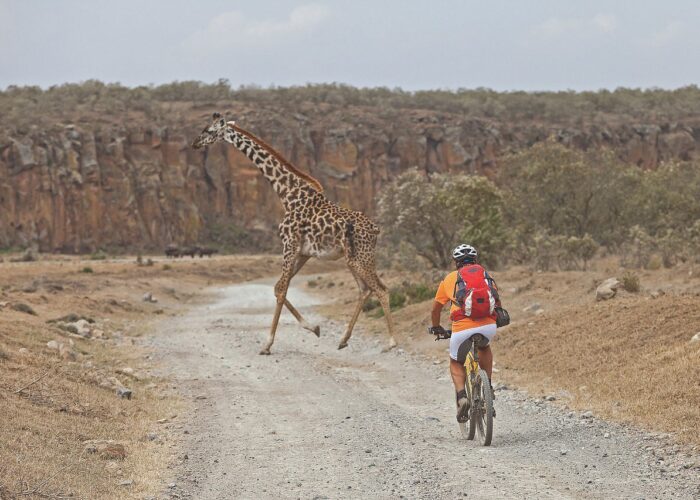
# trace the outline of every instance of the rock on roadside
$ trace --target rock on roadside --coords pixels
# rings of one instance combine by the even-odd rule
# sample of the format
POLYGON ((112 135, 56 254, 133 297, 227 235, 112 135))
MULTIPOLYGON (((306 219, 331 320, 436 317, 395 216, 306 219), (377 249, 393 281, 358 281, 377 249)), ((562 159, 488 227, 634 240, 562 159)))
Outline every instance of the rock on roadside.
POLYGON ((609 278, 599 285, 596 290, 596 300, 608 300, 614 297, 621 285, 621 283, 618 279, 613 277, 614 278, 609 278))

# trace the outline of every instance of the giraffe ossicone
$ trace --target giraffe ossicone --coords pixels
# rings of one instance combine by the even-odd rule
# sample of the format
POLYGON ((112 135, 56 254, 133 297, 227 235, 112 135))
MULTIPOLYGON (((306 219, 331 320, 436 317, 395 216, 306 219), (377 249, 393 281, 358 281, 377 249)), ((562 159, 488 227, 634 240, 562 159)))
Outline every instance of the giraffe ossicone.
POLYGON ((338 349, 346 347, 363 305, 372 293, 376 295, 383 309, 390 338, 387 350, 397 346, 394 334, 394 325, 390 309, 388 290, 377 275, 375 253, 379 228, 363 213, 340 206, 326 198, 321 183, 309 174, 298 169, 264 141, 218 113, 213 113, 212 121, 192 143, 192 147, 196 149, 221 141, 230 143, 248 157, 271 184, 281 201, 285 212, 279 231, 283 246, 283 264, 282 275, 274 287, 277 302, 268 339, 260 354, 270 354, 282 308, 286 307, 303 327, 318 336, 321 328, 309 324, 286 297, 290 281, 311 257, 327 260, 343 257, 359 288, 359 298, 345 333, 339 344, 338 349))

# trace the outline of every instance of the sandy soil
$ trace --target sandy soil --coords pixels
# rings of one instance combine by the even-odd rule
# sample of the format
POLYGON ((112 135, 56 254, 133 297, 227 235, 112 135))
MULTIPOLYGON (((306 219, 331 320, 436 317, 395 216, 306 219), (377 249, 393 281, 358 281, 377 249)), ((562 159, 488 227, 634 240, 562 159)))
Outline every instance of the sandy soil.
POLYGON ((326 319, 316 312, 319 298, 292 287, 290 298, 311 320, 323 326, 320 340, 299 327, 288 313, 283 314, 272 357, 256 355, 266 335, 273 305, 270 280, 209 289, 207 299, 174 318, 165 318, 154 334, 142 340, 156 352, 161 374, 172 377, 174 391, 189 400, 191 409, 167 424, 168 431, 180 438, 178 459, 162 495, 175 498, 455 498, 463 495, 475 498, 697 498, 700 493, 696 456, 670 457, 658 453, 665 445, 663 436, 646 434, 579 414, 503 386, 497 389, 495 435, 492 447, 484 448, 461 439, 454 417, 453 395, 444 358, 400 349, 381 354, 386 338, 363 334, 361 325, 346 350, 335 350, 345 324, 326 319), (671 460, 688 460, 687 464, 670 467, 671 460))

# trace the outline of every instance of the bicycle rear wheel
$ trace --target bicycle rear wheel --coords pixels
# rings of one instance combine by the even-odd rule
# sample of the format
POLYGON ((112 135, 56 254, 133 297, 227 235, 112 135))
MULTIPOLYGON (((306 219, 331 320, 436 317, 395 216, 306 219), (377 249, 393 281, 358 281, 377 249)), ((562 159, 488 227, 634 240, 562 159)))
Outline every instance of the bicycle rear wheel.
POLYGON ((491 444, 493 432, 493 396, 487 374, 483 369, 480 368, 474 390, 475 392, 472 405, 472 411, 470 421, 470 434, 474 429, 478 433, 480 443, 484 446, 488 446, 491 444))

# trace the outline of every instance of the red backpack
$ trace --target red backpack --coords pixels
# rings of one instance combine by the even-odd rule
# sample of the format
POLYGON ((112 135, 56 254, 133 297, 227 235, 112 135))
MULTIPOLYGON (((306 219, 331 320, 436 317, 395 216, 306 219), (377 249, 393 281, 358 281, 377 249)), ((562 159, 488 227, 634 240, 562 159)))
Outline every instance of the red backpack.
POLYGON ((461 267, 458 271, 458 275, 454 293, 455 304, 460 308, 451 313, 450 317, 452 321, 458 321, 465 318, 478 319, 489 317, 493 317, 496 305, 496 301, 488 280, 488 276, 483 267, 477 264, 472 264, 461 267))

